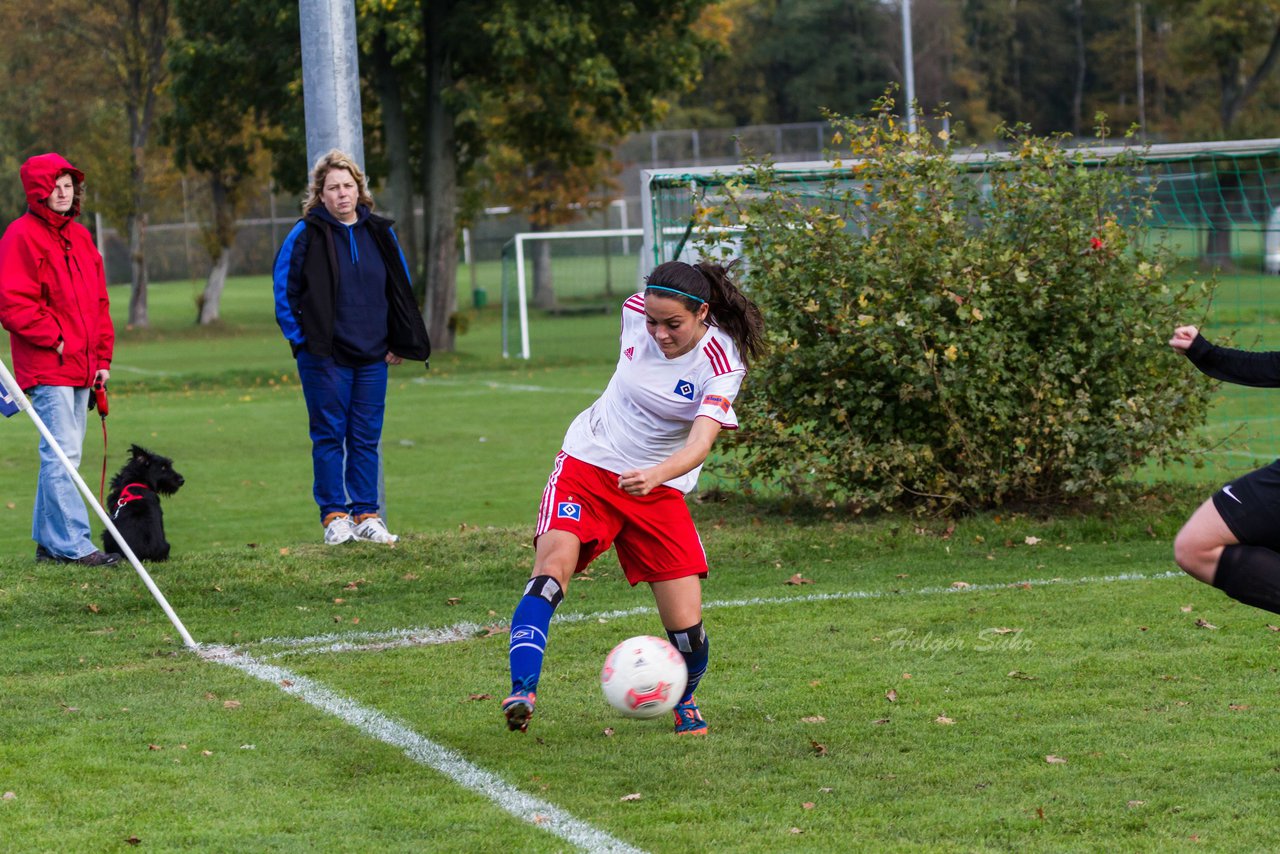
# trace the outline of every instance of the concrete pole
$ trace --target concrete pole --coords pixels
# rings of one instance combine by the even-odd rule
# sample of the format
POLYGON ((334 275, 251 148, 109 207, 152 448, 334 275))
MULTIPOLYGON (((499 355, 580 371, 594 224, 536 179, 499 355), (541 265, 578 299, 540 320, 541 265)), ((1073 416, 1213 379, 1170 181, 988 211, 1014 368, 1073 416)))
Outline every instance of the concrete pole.
POLYGON ((364 170, 364 161, 355 8, 353 0, 299 0, 308 170, 327 151, 336 147, 350 154, 364 170))
POLYGON ((910 0, 902 0, 901 14, 902 18, 903 43, 904 82, 906 103, 905 107, 909 132, 914 134, 916 130, 914 66, 910 0))
POLYGON ((1136 91, 1138 112, 1139 140, 1145 143, 1146 137, 1145 78, 1143 52, 1144 48, 1143 29, 1143 11, 1141 2, 1134 2, 1135 20, 1136 64, 1136 91))

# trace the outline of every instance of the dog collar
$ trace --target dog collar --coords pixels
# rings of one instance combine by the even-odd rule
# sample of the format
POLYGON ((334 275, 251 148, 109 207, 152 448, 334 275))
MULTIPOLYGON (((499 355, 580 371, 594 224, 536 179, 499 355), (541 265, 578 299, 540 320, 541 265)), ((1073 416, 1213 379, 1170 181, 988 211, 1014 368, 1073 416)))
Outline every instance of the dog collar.
POLYGON ((144 483, 132 482, 123 487, 119 498, 116 504, 115 515, 127 504, 145 498, 142 494, 134 491, 135 489, 144 491, 150 488, 144 483))

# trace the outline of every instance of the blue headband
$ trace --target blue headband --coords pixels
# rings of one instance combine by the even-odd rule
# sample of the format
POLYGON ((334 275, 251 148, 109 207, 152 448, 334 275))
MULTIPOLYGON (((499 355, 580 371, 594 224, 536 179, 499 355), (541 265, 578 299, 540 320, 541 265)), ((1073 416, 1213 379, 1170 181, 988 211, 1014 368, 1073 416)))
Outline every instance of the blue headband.
POLYGON ((674 288, 659 285, 647 284, 646 287, 650 289, 654 289, 668 291, 695 301, 699 303, 706 303, 707 300, 674 288))

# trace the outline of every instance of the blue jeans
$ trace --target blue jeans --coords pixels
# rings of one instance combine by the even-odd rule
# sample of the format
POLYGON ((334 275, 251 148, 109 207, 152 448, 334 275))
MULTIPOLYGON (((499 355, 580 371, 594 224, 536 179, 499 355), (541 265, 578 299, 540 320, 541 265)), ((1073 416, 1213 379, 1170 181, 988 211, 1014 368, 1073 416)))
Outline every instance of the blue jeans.
POLYGON ((361 367, 348 367, 337 364, 332 358, 321 358, 300 349, 297 358, 299 374, 308 411, 314 474, 313 491, 322 522, 330 513, 345 512, 354 515, 379 512, 379 446, 384 417, 388 372, 387 364, 381 361, 361 367))
MULTIPOLYGON (((33 512, 32 539, 55 556, 72 559, 84 557, 97 550, 91 539, 91 533, 87 511, 74 480, 42 434, 39 446, 40 467, 33 512)), ((63 386, 37 385, 27 393, 36 412, 71 463, 78 468, 80 463, 87 422, 88 389, 63 386)))

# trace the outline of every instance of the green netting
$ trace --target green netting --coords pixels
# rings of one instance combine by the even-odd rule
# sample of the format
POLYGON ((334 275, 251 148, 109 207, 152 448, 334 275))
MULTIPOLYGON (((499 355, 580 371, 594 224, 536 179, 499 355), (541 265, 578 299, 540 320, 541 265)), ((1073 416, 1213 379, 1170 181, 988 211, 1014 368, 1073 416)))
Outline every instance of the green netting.
MULTIPOLYGON (((1138 174, 1140 192, 1151 191, 1154 201, 1153 236, 1162 239, 1162 232, 1192 232, 1202 239, 1196 240, 1183 235, 1171 243, 1186 257, 1208 256, 1221 261, 1224 253, 1210 242, 1210 234, 1225 235, 1241 231, 1254 233, 1253 237, 1237 241, 1241 262, 1261 267, 1265 233, 1280 233, 1280 221, 1275 214, 1280 204, 1280 139, 1251 142, 1223 143, 1200 146, 1157 146, 1132 152, 1132 170, 1138 174)), ((654 240, 646 248, 654 264, 680 256, 688 248, 701 206, 714 205, 723 199, 725 186, 729 181, 750 189, 753 174, 749 167, 726 167, 721 170, 656 170, 647 173, 647 212, 654 240)), ((782 164, 775 167, 776 180, 798 199, 818 203, 850 191, 862 192, 863 180, 853 177, 854 162, 841 163, 782 164)), ((985 181, 990 170, 1011 166, 1007 157, 996 153, 957 155, 976 181, 985 181)), ((1085 166, 1103 167, 1121 148, 1078 149, 1077 156, 1085 166)), ((1280 245, 1276 246, 1276 267, 1280 271, 1280 245)))
MULTIPOLYGON (((1250 349, 1280 350, 1280 240, 1280 139, 1155 147, 1131 152, 1130 167, 1139 177, 1137 192, 1152 192, 1154 216, 1148 223, 1148 237, 1171 248, 1184 262, 1177 275, 1218 277, 1217 297, 1202 315, 1185 321, 1199 325, 1212 340, 1250 349)), ((1276 392, 1223 385, 1205 430, 1211 446, 1198 460, 1169 469, 1147 468, 1138 473, 1144 479, 1180 479, 1219 483, 1275 458, 1280 451, 1276 392)), ((646 172, 645 215, 649 217, 645 257, 653 263, 696 254, 697 224, 701 207, 720 205, 728 182, 736 182, 739 192, 750 192, 753 171, 747 167, 646 172)), ((853 161, 842 163, 777 164, 775 179, 798 199, 813 205, 851 190, 874 196, 852 173, 853 161)), ((1010 160, 997 154, 960 154, 973 181, 988 181, 994 168, 1009 168, 1010 160)), ((1110 163, 1121 148, 1078 150, 1079 162, 1096 169, 1110 163)), ((1195 370, 1171 353, 1170 370, 1195 370)), ((1125 218, 1124 203, 1116 213, 1125 218)))

